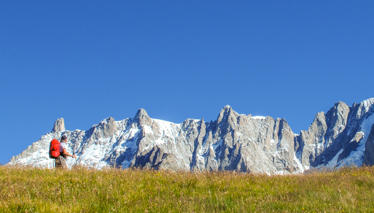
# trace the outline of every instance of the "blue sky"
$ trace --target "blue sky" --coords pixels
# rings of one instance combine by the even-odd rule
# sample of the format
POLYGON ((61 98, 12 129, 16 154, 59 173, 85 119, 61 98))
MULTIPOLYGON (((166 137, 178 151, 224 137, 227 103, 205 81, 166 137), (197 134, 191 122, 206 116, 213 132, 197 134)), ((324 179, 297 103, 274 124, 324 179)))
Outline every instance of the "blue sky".
POLYGON ((175 1, 168 0, 152 1, 0 1, 0 132, 0 163, 4 164, 51 130, 56 119, 63 116, 67 130, 81 129, 86 130, 108 117, 120 120, 134 116, 139 107, 146 109, 150 117, 180 123, 187 118, 203 118, 207 121, 215 120, 223 107, 230 104, 237 113, 285 118, 295 133, 308 128, 316 112, 327 111, 339 100, 349 105, 373 97, 374 61, 374 1, 241 1, 201 0, 175 1))

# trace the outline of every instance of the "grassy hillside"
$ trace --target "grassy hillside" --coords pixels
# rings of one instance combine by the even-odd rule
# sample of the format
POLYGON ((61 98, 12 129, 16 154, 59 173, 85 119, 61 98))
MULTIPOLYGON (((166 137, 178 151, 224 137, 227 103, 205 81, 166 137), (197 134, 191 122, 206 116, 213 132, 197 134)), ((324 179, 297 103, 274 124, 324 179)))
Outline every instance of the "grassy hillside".
POLYGON ((332 212, 374 212, 374 167, 368 167, 343 169, 334 172, 316 173, 305 175, 274 176, 245 174, 228 172, 199 173, 141 170, 125 170, 109 169, 100 171, 78 168, 69 171, 20 168, 0 166, 0 212, 161 212, 332 212))

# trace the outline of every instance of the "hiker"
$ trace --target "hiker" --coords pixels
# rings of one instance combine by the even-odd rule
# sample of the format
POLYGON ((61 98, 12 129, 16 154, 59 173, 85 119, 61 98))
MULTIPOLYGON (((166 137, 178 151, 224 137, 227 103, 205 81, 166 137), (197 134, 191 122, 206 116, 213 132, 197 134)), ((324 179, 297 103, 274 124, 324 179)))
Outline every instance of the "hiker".
POLYGON ((55 157, 55 162, 56 168, 58 168, 67 169, 68 167, 66 161, 67 156, 69 156, 75 158, 76 158, 76 155, 71 155, 71 154, 67 152, 67 144, 66 146, 67 136, 65 135, 63 135, 60 140, 59 151, 60 151, 60 155, 56 158, 55 157))

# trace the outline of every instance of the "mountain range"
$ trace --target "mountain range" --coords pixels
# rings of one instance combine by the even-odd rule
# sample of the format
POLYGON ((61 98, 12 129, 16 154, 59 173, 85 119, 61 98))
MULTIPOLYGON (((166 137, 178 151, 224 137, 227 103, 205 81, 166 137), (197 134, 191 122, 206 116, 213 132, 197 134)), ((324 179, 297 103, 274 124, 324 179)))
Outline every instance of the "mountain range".
POLYGON ((221 171, 225 170, 243 172, 274 174, 301 173, 313 168, 327 167, 332 169, 348 166, 374 165, 374 97, 360 103, 349 106, 343 102, 336 103, 327 113, 321 112, 317 113, 308 130, 302 130, 299 134, 295 134, 285 119, 239 114, 229 106, 225 106, 220 112, 216 120, 207 122, 203 120, 189 119, 179 124, 150 118, 144 109, 139 109, 134 117, 116 121, 111 117, 107 118, 85 131, 81 130, 70 131, 65 129, 65 123, 63 118, 57 119, 50 133, 44 135, 20 154, 11 158, 9 165, 21 164, 52 168, 55 160, 49 158, 48 154, 50 141, 55 138, 59 139, 63 134, 68 137, 68 151, 77 155, 77 159, 69 158, 67 162, 71 165, 80 165, 100 169, 107 166, 124 168, 137 167, 141 168, 197 171, 221 171))

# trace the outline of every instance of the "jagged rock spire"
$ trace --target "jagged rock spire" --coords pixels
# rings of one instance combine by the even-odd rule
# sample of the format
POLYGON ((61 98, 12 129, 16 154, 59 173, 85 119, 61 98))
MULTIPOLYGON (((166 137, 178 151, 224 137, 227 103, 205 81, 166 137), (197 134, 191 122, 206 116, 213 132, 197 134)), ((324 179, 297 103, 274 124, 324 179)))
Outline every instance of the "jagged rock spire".
POLYGON ((220 113, 217 119, 217 122, 220 123, 220 122, 234 113, 233 108, 232 110, 231 106, 227 105, 225 107, 221 109, 220 113))
POLYGON ((71 139, 68 145, 70 150, 76 153, 81 164, 93 168, 102 168, 106 166, 118 166, 124 168, 139 167, 158 169, 185 170, 189 171, 200 170, 216 171, 221 170, 274 174, 285 174, 295 172, 301 172, 311 167, 322 167, 337 168, 347 165, 374 165, 374 98, 349 107, 341 101, 326 113, 322 112, 317 114, 311 126, 306 131, 302 130, 299 135, 294 134, 285 119, 268 117, 261 119, 237 113, 228 105, 223 108, 215 121, 207 122, 188 119, 181 124, 150 118, 144 109, 139 109, 134 118, 130 118, 117 122, 112 118, 106 119, 87 131, 78 130, 65 132, 64 119, 57 119, 53 129, 54 135, 46 134, 19 155, 11 159, 10 165, 21 164, 53 168, 53 163, 48 156, 50 139, 61 135, 62 131, 71 139))
POLYGON ((134 119, 140 126, 147 125, 151 125, 152 123, 152 122, 151 118, 150 118, 145 110, 141 108, 141 109, 138 110, 134 118, 134 119))
POLYGON ((64 120, 63 118, 59 118, 61 119, 57 119, 52 130, 52 133, 58 132, 65 131, 65 127, 64 120))

